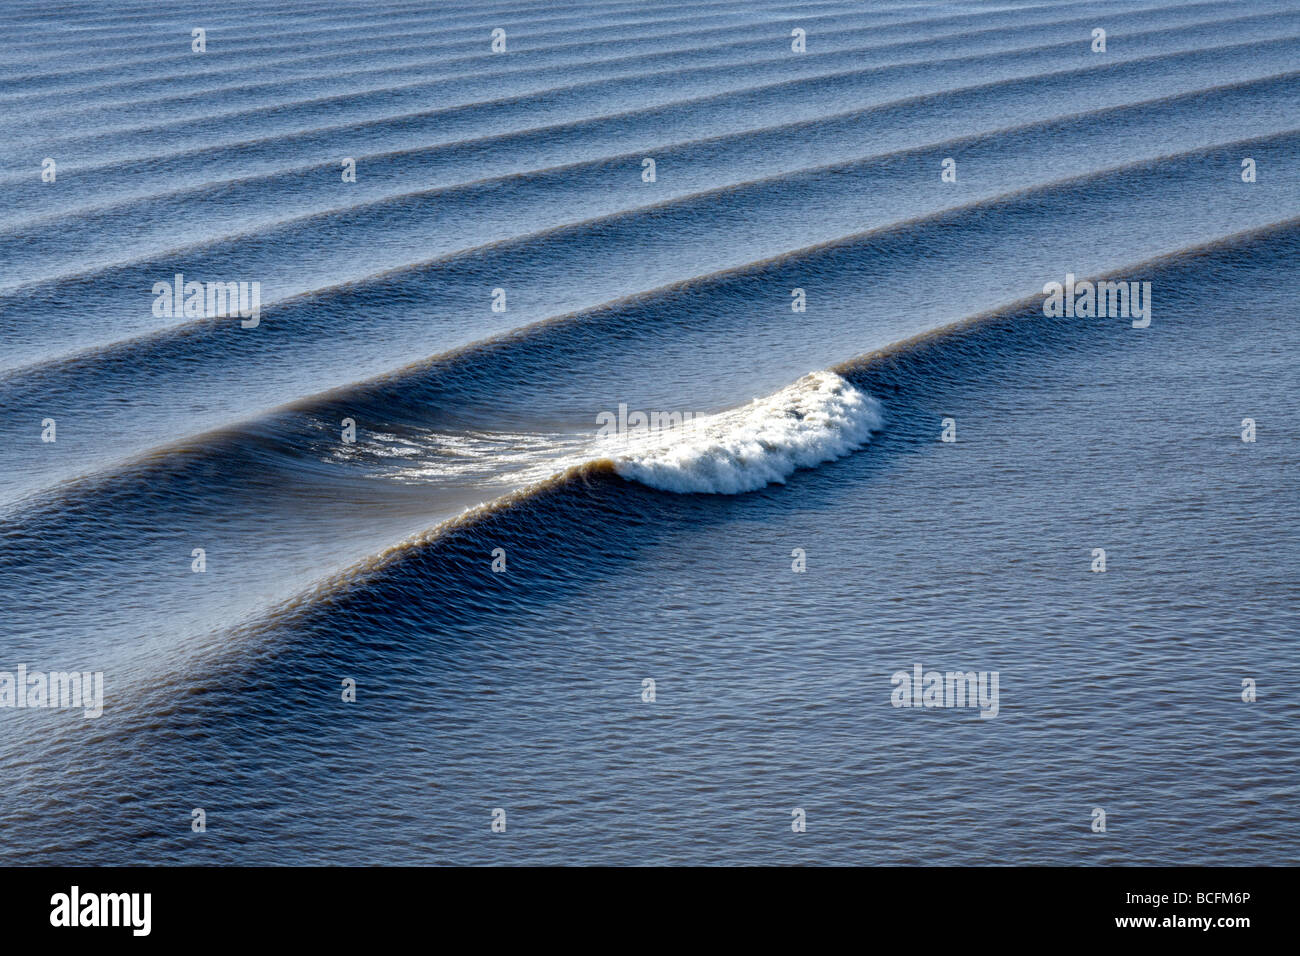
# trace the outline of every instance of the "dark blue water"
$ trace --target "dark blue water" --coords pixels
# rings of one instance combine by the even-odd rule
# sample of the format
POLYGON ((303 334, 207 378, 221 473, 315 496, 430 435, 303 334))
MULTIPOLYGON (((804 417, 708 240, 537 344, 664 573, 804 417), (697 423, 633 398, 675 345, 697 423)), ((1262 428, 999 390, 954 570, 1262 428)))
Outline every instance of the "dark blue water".
POLYGON ((0 858, 68 863, 533 863, 1286 864, 1300 851, 1297 503, 1300 329, 1300 4, 1264 3, 620 3, 467 5, 9 5, 0 10, 0 431, 0 826, 25 836, 0 858), (1044 286, 1067 276, 1149 284, 1149 318, 1045 315, 1044 286), (158 314, 152 289, 174 277, 261 284, 256 326, 230 315, 158 314), (922 671, 997 673, 997 708, 893 706, 894 674, 922 671), (4 673, 102 671, 104 711, 6 705, 4 673), (687 427, 606 435, 600 427, 633 414, 687 416, 687 427))

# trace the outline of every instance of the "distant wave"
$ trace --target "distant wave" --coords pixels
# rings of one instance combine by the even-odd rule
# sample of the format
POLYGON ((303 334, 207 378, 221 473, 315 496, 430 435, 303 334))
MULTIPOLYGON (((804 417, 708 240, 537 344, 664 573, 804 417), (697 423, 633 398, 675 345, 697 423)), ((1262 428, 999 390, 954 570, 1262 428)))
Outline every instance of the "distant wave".
POLYGON ((614 470, 621 476, 661 490, 679 493, 739 494, 782 482, 797 470, 845 456, 868 442, 871 433, 884 427, 879 402, 833 372, 819 370, 768 396, 731 410, 698 418, 651 440, 634 452, 613 457, 614 470))

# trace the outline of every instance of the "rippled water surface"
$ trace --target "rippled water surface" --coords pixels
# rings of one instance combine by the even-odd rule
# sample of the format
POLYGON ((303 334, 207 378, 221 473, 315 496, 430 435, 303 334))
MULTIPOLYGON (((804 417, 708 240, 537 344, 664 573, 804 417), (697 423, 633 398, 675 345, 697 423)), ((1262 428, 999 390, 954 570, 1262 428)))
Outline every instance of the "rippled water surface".
POLYGON ((1260 2, 453 3, 5 4, 0 15, 0 794, 1 860, 70 863, 522 863, 1295 864, 1300 851, 1299 616, 1300 4, 1260 2), (928 671, 997 675, 997 698, 983 706, 900 706, 897 675, 928 671), (1143 315, 1046 314, 1046 284, 1137 282, 1143 315), (24 672, 103 672, 103 715, 27 704, 24 672), (257 312, 218 316, 161 305, 179 273, 185 283, 257 283, 257 312))

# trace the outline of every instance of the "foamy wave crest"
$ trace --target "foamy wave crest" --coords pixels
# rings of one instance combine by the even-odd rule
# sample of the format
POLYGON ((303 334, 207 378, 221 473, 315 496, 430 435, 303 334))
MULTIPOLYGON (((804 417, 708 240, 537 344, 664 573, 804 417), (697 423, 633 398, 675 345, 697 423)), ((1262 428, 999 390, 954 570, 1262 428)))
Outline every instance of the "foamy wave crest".
POLYGON ((871 433, 883 427, 879 402, 831 371, 813 372, 773 394, 742 407, 695 419, 691 424, 668 432, 632 451, 611 455, 617 474, 661 490, 679 493, 737 494, 759 489, 773 482, 782 483, 793 472, 847 455, 869 441, 871 433))

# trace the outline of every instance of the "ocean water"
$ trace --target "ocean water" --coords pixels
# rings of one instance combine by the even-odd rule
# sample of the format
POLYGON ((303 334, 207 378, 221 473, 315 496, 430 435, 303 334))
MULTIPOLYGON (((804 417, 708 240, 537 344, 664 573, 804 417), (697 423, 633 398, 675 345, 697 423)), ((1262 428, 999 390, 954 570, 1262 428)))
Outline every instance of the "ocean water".
POLYGON ((0 821, 0 862, 84 864, 1294 864, 1300 861, 1300 498, 1300 2, 492 2, 3 4, 0 13, 0 821), (178 273, 184 283, 258 283, 257 311, 216 315, 159 305, 178 273), (1058 314, 1046 300, 1066 282, 1125 282, 1130 310, 1058 314), (916 672, 977 673, 997 695, 977 703, 898 690, 916 672), (102 675, 102 715, 30 694, 55 671, 102 675))

